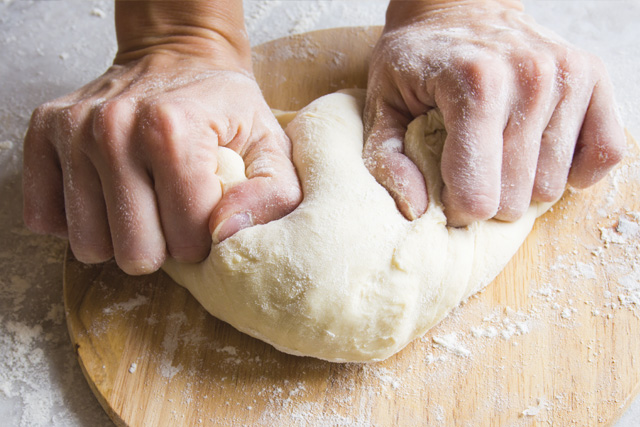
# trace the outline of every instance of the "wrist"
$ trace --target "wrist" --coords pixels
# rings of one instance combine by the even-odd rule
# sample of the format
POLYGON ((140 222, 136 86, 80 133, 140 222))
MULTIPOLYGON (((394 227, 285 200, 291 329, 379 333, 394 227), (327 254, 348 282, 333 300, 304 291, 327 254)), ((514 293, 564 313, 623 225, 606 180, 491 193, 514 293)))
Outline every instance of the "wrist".
POLYGON ((464 8, 468 7, 492 9, 498 8, 515 9, 513 10, 523 11, 524 7, 521 0, 390 0, 386 16, 385 30, 392 30, 396 28, 410 24, 423 18, 429 14, 433 14, 455 8, 464 8))
POLYGON ((118 51, 114 60, 114 64, 123 64, 151 54, 168 54, 201 58, 219 67, 251 72, 251 55, 250 46, 243 19, 242 3, 235 0, 213 0, 180 2, 166 1, 116 1, 116 31, 118 43, 118 51))

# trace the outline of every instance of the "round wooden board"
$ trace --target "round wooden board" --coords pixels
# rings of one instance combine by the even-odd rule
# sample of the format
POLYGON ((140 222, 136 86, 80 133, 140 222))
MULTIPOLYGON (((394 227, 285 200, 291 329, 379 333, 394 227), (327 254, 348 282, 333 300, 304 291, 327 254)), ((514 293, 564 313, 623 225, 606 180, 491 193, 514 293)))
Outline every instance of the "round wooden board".
MULTIPOLYGON (((611 424, 623 412, 640 385, 640 323, 638 315, 639 234, 633 235, 634 225, 640 222, 639 182, 640 160, 638 147, 630 137, 631 154, 612 176, 587 192, 567 193, 561 202, 541 219, 506 269, 487 289, 452 312, 441 324, 388 361, 372 364, 336 364, 284 354, 210 316, 189 293, 161 272, 143 277, 130 277, 121 272, 113 262, 90 266, 79 263, 68 252, 64 272, 64 297, 68 325, 81 367, 98 400, 116 424, 131 426, 164 425, 281 425, 362 426, 407 425, 524 425, 595 426, 611 424), (456 338, 458 351, 435 344, 434 337, 456 338)), ((282 39, 255 48, 255 73, 271 106, 280 109, 297 109, 321 95, 346 87, 365 87, 368 58, 380 28, 352 28, 321 31, 282 39)))

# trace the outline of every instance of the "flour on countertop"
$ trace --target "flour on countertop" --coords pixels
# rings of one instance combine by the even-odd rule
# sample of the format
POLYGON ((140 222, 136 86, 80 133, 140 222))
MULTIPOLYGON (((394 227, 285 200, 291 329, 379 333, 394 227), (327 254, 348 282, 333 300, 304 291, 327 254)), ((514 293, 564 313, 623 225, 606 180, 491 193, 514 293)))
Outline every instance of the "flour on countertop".
POLYGON ((519 311, 515 311, 509 307, 505 307, 503 311, 496 307, 490 314, 484 317, 481 325, 471 327, 470 330, 471 335, 476 338, 491 338, 500 337, 505 340, 509 340, 514 336, 521 336, 530 332, 529 323, 531 316, 519 311))
POLYGON ((526 409, 522 412, 522 416, 529 417, 534 417, 540 414, 541 411, 547 409, 549 405, 546 399, 540 398, 538 400, 537 398, 537 403, 535 406, 531 406, 526 409))
POLYGON ((119 311, 127 312, 146 304, 149 302, 149 298, 143 295, 137 295, 137 296, 125 302, 113 304, 102 310, 106 314, 112 314, 119 311))
POLYGON ((433 336, 433 342, 441 346, 457 356, 468 357, 471 353, 468 349, 463 346, 458 342, 457 333, 453 332, 446 335, 438 336, 433 336))
POLYGON ((106 13, 106 12, 99 8, 93 8, 90 13, 91 16, 93 16, 101 18, 105 18, 107 14, 106 13))
MULTIPOLYGON (((31 111, 39 104, 68 92, 97 77, 110 65, 116 48, 112 25, 113 2, 107 0, 78 2, 73 8, 62 8, 58 2, 0 0, 0 44, 3 53, 0 118, 0 355, 0 408, 4 424, 15 426, 113 426, 91 392, 76 361, 63 317, 61 267, 65 244, 53 238, 33 235, 24 229, 21 218, 21 186, 22 142, 31 111)), ((465 306, 475 320, 462 322, 458 309, 432 333, 441 336, 455 330, 459 343, 470 352, 470 357, 460 357, 427 339, 418 343, 413 351, 424 352, 424 364, 431 367, 427 381, 452 381, 474 361, 473 355, 497 345, 510 345, 519 338, 535 338, 541 322, 550 322, 560 333, 575 334, 578 315, 583 312, 610 328, 620 310, 639 312, 640 264, 638 257, 638 212, 610 211, 621 183, 639 180, 640 166, 638 162, 614 170, 612 191, 604 206, 594 206, 592 215, 603 219, 598 244, 587 243, 593 255, 591 260, 567 258, 557 260, 553 272, 541 272, 539 280, 531 280, 529 299, 514 313, 506 313, 506 308, 465 306), (596 304, 596 291, 584 290, 592 271, 599 277, 604 272, 616 279, 602 290, 605 304, 596 304), (523 322, 529 332, 516 332, 504 340, 505 317, 512 323, 523 322), (561 317, 566 308, 573 316, 561 317)), ((638 7, 632 2, 621 2, 620 13, 598 14, 600 1, 577 5, 570 2, 545 2, 543 7, 529 0, 525 6, 574 42, 604 57, 614 82, 624 121, 636 137, 640 134, 640 80, 635 78, 640 47, 637 42, 637 31, 620 25, 622 15, 637 13, 638 7), (581 25, 579 20, 566 18, 573 13, 598 16, 597 25, 581 25), (608 27, 615 36, 615 43, 602 38, 608 27)), ((336 26, 382 24, 387 0, 364 2, 326 2, 327 10, 317 1, 262 1, 244 1, 249 34, 254 45, 292 33, 336 26), (304 15, 307 8, 322 12, 320 17, 304 15)), ((366 400, 333 402, 337 408, 354 408, 350 417, 326 409, 325 401, 305 402, 310 396, 310 384, 279 381, 259 392, 255 399, 266 397, 266 407, 260 410, 258 425, 371 426, 374 410, 366 400)), ((375 366, 345 366, 343 375, 335 377, 335 386, 355 391, 354 376, 375 378, 378 384, 363 391, 365 396, 385 395, 390 391, 406 396, 414 392, 411 370, 390 369, 375 366)), ((220 392, 238 387, 232 369, 239 360, 267 371, 275 361, 233 347, 236 353, 230 355, 224 342, 209 343, 229 358, 222 362, 229 377, 217 379, 220 392)), ((532 417, 541 425, 547 423, 547 410, 570 408, 570 400, 582 397, 578 389, 574 395, 549 396, 550 405, 523 404, 521 425, 530 425, 532 417)), ((171 365, 175 348, 200 343, 201 335, 169 331, 163 355, 164 377, 169 383, 178 367, 171 365)), ((446 395, 439 401, 425 402, 425 410, 435 425, 446 425, 446 395)), ((479 409, 500 411, 511 407, 507 390, 487 397, 479 409)), ((516 359, 508 362, 498 361, 486 368, 499 373, 507 369, 525 369, 529 362, 516 359)), ((191 389, 183 390, 181 404, 210 396, 194 396, 191 389)), ((598 341, 583 343, 596 355, 600 350, 598 341)), ((202 424, 209 425, 216 421, 210 414, 201 413, 202 424)), ((142 362, 125 361, 129 369, 135 364, 139 376, 142 362)), ((583 244, 581 236, 559 236, 583 244)), ((158 325, 158 319, 147 319, 146 325, 158 325)), ((108 314, 127 313, 124 308, 108 314)), ((257 412, 259 406, 253 403, 250 410, 257 412)))

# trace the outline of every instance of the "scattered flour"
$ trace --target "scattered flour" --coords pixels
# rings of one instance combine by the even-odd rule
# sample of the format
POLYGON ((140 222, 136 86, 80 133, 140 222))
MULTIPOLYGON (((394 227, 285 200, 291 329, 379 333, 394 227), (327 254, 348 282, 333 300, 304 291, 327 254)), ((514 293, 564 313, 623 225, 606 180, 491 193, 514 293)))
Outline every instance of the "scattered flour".
POLYGON ((484 317, 482 325, 478 326, 471 326, 470 331, 471 335, 476 338, 494 338, 499 336, 505 340, 509 340, 514 336, 520 336, 529 333, 530 329, 529 326, 530 316, 522 312, 506 307, 504 310, 494 309, 489 315, 484 317))
POLYGON ((522 411, 522 416, 529 417, 534 417, 539 415, 541 411, 547 409, 549 405, 549 404, 546 399, 540 398, 538 400, 537 398, 537 403, 535 406, 531 406, 526 409, 522 411))
POLYGON ((223 352, 233 356, 236 356, 238 353, 236 348, 231 346, 226 346, 222 348, 217 350, 219 352, 223 352))
POLYGON ((620 217, 616 230, 621 236, 623 236, 625 241, 628 241, 638 235, 640 231, 640 227, 638 223, 638 219, 639 213, 635 212, 629 214, 629 216, 634 218, 635 222, 624 217, 620 217))
POLYGON ((441 346, 457 356, 468 357, 472 354, 468 349, 458 342, 458 338, 456 332, 452 332, 446 335, 438 336, 433 336, 433 342, 441 346))
POLYGON ((149 298, 143 295, 137 295, 137 296, 126 302, 112 304, 112 305, 103 309, 103 313, 109 315, 118 312, 127 312, 146 304, 149 303, 149 298))
POLYGON ((100 18, 105 18, 106 16, 106 14, 102 9, 98 8, 93 8, 90 13, 91 16, 94 16, 100 18))
MULTIPOLYGON (((33 235, 22 228, 20 188, 21 141, 32 109, 40 103, 60 95, 99 74, 109 65, 116 48, 109 19, 113 11, 113 2, 92 1, 78 12, 69 14, 53 2, 17 2, 1 0, 0 35, 4 61, 20 71, 11 75, 0 91, 6 104, 0 108, 0 283, 0 399, 8 408, 2 424, 14 426, 113 426, 89 390, 74 356, 64 321, 60 275, 64 244, 54 239, 33 235), (75 58, 80 55, 87 67, 76 67, 75 58), (87 36, 70 38, 74 33, 87 36)), ((452 381, 472 363, 473 355, 505 340, 513 341, 517 336, 535 333, 540 322, 555 322, 542 316, 555 309, 562 322, 555 325, 571 334, 583 309, 597 320, 613 326, 612 318, 623 310, 639 311, 640 265, 638 258, 638 212, 612 212, 610 206, 595 208, 593 214, 603 218, 617 216, 617 223, 601 225, 601 244, 592 247, 593 260, 559 259, 553 271, 530 288, 530 311, 520 314, 498 312, 495 318, 456 323, 455 313, 443 324, 442 331, 456 330, 458 334, 437 333, 444 345, 425 340, 414 350, 424 352, 424 365, 432 365, 427 380, 433 382, 452 381), (605 304, 595 305, 595 295, 580 292, 605 271, 613 280, 603 292, 605 304), (567 309, 570 317, 561 316, 567 309)), ((353 379, 373 378, 376 385, 363 389, 363 396, 388 395, 390 391, 407 397, 421 388, 410 383, 411 367, 372 367, 346 366, 327 385, 351 392, 341 402, 330 402, 335 409, 349 409, 349 417, 336 410, 327 410, 327 401, 309 402, 312 382, 273 381, 273 386, 265 387, 266 407, 261 409, 259 425, 371 426, 375 411, 365 399, 355 401, 357 386, 353 379)), ((364 2, 326 2, 329 7, 312 2, 265 1, 245 1, 248 28, 254 44, 295 32, 335 25, 381 23, 387 1, 377 1, 374 9, 364 2), (343 3, 353 3, 348 11, 358 18, 341 21, 334 8, 347 10, 343 3), (283 4, 299 11, 276 15, 283 4), (305 7, 323 16, 317 17, 305 13, 305 7)), ((243 386, 234 369, 237 360, 252 364, 267 376, 274 362, 263 356, 245 354, 237 348, 220 344, 220 352, 229 356, 221 367, 229 378, 216 378, 222 392, 243 386)), ((170 382, 178 373, 196 376, 181 365, 173 366, 173 359, 178 347, 199 343, 199 336, 186 334, 178 328, 166 331, 159 372, 170 382)), ((619 81, 635 81, 624 70, 636 71, 638 49, 629 44, 631 50, 619 56, 613 49, 609 58, 629 60, 611 70, 619 81)), ((446 425, 445 409, 436 398, 424 405, 435 425, 446 425)), ((109 307, 105 314, 119 316, 148 302, 137 297, 123 304, 109 307)), ((614 188, 638 175, 640 168, 637 164, 614 172, 614 188)), ((523 418, 536 417, 536 422, 544 423, 546 405, 541 402, 522 410, 523 418)), ((639 96, 626 96, 621 92, 626 118, 636 117, 639 96)), ((506 392, 487 397, 486 406, 506 410, 506 392)), ((514 361, 489 367, 497 372, 527 367, 514 361)), ((567 396, 553 396, 555 406, 569 405, 567 396)), ((553 10, 547 17, 561 19, 571 25, 565 14, 553 10)), ((203 425, 213 425, 217 420, 202 412, 203 425)), ((187 387, 183 392, 184 402, 195 398, 187 387)), ((251 403, 243 407, 257 412, 259 404, 251 403)), ((585 396, 576 391, 574 398, 580 400, 585 396)), ((138 365, 134 361, 128 368, 135 371, 138 365)), ((325 372, 311 372, 312 376, 323 376, 325 372)), ((613 204, 613 192, 606 202, 613 204)), ((1 68, 9 76, 11 68, 1 68)), ((598 342, 591 344, 598 352, 598 342)))
POLYGON ((585 263, 578 260, 573 267, 571 272, 574 278, 591 279, 595 279, 597 278, 595 270, 594 265, 585 263))
POLYGON ((185 314, 181 312, 176 312, 168 314, 166 324, 167 326, 161 346, 163 352, 159 355, 160 359, 159 367, 160 373, 163 377, 169 380, 173 378, 178 372, 182 371, 183 367, 181 364, 174 366, 173 361, 176 352, 180 344, 180 334, 183 324, 187 322, 187 318, 185 314))

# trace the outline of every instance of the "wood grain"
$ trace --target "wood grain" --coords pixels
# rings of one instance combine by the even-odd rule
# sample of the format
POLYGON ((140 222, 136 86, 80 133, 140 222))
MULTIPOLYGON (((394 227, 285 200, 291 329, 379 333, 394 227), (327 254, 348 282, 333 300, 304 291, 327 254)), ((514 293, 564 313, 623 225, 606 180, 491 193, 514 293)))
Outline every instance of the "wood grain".
MULTIPOLYGON (((374 364, 337 364, 283 354, 208 315, 187 292, 162 273, 133 278, 122 273, 113 262, 91 266, 82 265, 68 252, 64 272, 64 296, 68 327, 83 371, 97 398, 116 424, 130 426, 167 425, 235 426, 240 425, 325 425, 329 426, 412 425, 512 426, 517 425, 599 426, 613 423, 640 388, 640 308, 631 299, 637 295, 640 244, 623 226, 637 223, 640 160, 639 148, 630 137, 631 154, 612 176, 587 192, 570 192, 541 220, 505 270, 485 291, 467 301, 430 332, 387 361, 374 364), (433 338, 453 333, 470 355, 462 356, 435 344, 433 338)), ((368 58, 379 31, 378 27, 328 30, 277 40, 255 49, 255 73, 271 106, 281 109, 297 109, 319 96, 344 87, 365 87, 368 58)))

